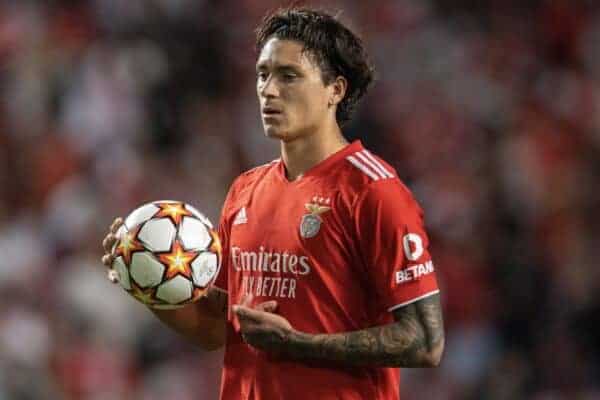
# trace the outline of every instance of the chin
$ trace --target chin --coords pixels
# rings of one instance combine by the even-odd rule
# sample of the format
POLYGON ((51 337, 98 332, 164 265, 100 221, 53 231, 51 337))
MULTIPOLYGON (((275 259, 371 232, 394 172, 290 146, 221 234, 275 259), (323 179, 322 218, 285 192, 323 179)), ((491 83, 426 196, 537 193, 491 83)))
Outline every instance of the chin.
POLYGON ((306 131, 300 131, 296 130, 292 131, 288 129, 283 129, 279 127, 272 126, 266 125, 268 126, 264 126, 264 132, 266 137, 273 139, 279 140, 285 142, 292 142, 306 135, 306 131))
POLYGON ((268 126, 264 126, 264 132, 266 137, 279 140, 284 140, 284 141, 290 137, 289 132, 278 127, 277 127, 269 125, 268 126))

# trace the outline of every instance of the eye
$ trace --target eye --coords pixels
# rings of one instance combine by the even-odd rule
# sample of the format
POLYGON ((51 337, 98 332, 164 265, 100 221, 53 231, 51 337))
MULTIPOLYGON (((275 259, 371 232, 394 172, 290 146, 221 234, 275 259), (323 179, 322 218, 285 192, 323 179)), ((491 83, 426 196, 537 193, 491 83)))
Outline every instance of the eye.
POLYGON ((259 81, 263 81, 267 79, 268 75, 266 72, 262 71, 261 71, 257 73, 257 78, 259 81))
POLYGON ((284 73, 283 76, 284 80, 289 81, 293 80, 298 77, 297 76, 297 75, 293 73, 284 73))

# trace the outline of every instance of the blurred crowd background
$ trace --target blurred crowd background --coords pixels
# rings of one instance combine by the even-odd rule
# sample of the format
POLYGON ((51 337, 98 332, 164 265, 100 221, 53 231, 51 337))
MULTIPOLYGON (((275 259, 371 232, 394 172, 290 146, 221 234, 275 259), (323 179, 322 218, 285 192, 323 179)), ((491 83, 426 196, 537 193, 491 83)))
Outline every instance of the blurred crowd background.
MULTIPOLYGON (((93 400, 118 399, 217 399, 222 352, 204 353, 173 334, 119 288, 107 282, 101 261, 101 241, 112 219, 147 201, 166 198, 188 200, 216 221, 229 184, 239 172, 277 157, 278 147, 263 137, 255 91, 253 30, 266 10, 282 5, 278 1, 141 0, 33 1, 0 0, 0 355, 0 400, 44 399, 93 400)), ((315 1, 335 13, 363 36, 378 71, 378 81, 345 131, 348 139, 357 139, 393 164, 423 206, 443 296, 447 334, 446 356, 438 370, 403 370, 402 399, 600 399, 600 222, 600 5, 597 1, 423 0, 315 1)))

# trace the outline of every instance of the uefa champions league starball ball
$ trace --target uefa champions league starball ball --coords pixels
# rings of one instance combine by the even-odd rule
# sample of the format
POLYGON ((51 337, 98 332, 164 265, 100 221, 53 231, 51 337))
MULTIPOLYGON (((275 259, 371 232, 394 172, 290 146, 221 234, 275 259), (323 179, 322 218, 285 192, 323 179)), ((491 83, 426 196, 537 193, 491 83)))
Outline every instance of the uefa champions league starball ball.
POLYGON ((157 309, 169 309, 178 308, 196 301, 204 296, 216 278, 221 264, 221 245, 217 234, 208 218, 193 207, 182 202, 166 200, 144 204, 129 214, 117 233, 117 240, 114 251, 116 256, 112 265, 121 287, 142 303, 157 309))

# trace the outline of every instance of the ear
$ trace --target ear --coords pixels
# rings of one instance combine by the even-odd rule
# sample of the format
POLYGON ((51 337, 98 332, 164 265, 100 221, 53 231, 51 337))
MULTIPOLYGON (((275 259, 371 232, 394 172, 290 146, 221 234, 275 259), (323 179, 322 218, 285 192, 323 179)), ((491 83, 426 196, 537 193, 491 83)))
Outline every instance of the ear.
POLYGON ((338 104, 342 101, 345 96, 347 90, 348 84, 347 79, 340 75, 340 76, 336 77, 334 81, 330 84, 331 92, 329 102, 329 106, 333 106, 338 104))

